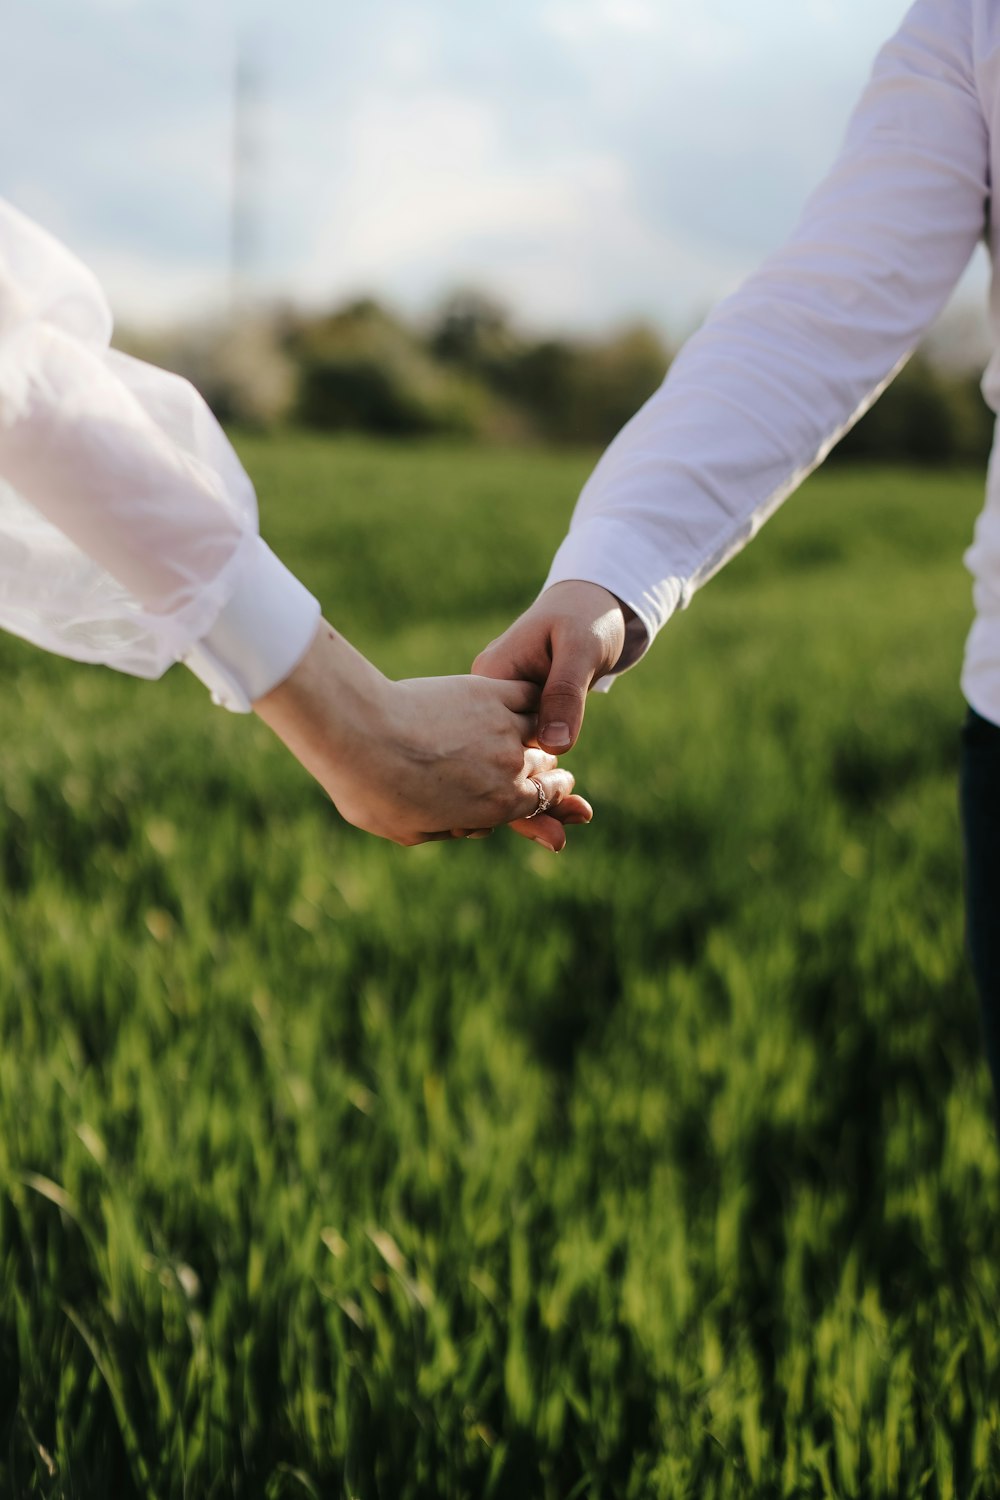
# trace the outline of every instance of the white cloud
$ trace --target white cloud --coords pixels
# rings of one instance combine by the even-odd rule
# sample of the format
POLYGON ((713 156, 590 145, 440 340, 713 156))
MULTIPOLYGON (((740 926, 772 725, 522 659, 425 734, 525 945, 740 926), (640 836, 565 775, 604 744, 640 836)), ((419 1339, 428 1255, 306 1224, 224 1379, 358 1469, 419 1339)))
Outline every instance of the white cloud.
POLYGON ((322 281, 378 280, 417 262, 436 260, 444 265, 495 239, 533 241, 560 231, 579 222, 582 192, 616 181, 624 170, 612 156, 600 153, 571 160, 527 162, 510 159, 497 116, 482 102, 457 94, 437 94, 404 101, 389 95, 369 99, 349 118, 344 135, 343 172, 336 189, 335 212, 303 273, 307 286, 322 281))
POLYGON ((588 53, 597 71, 610 72, 607 45, 620 48, 638 61, 634 48, 644 41, 655 43, 658 55, 673 67, 708 64, 714 69, 726 67, 749 51, 754 30, 736 17, 718 13, 720 7, 704 3, 696 7, 656 3, 652 0, 546 0, 540 13, 541 25, 561 42, 588 53))
POLYGON ((398 84, 405 84, 432 74, 435 58, 435 40, 433 28, 428 24, 428 17, 417 9, 403 10, 398 8, 393 15, 392 24, 385 29, 380 50, 380 62, 386 76, 398 84))
POLYGON ((689 318, 692 301, 700 310, 739 273, 732 257, 652 227, 637 194, 633 173, 621 157, 605 149, 538 150, 533 158, 511 156, 498 115, 479 101, 457 94, 436 94, 401 103, 389 97, 368 101, 350 118, 343 172, 334 191, 335 206, 296 278, 296 292, 310 300, 329 299, 355 291, 384 288, 408 305, 421 306, 454 284, 471 282, 493 289, 529 321, 542 327, 592 326, 645 311, 675 322, 689 318))
POLYGON ((541 24, 564 41, 585 43, 609 32, 618 32, 633 36, 649 35, 663 32, 667 12, 651 0, 548 0, 541 8, 541 24))

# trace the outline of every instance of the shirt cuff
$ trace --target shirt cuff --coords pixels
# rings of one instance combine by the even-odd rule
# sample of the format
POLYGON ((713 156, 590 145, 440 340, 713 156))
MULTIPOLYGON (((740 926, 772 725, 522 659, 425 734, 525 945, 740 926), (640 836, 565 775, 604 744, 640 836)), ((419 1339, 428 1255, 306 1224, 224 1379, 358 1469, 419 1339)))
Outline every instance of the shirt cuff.
POLYGON ((286 679, 302 659, 313 639, 321 614, 320 604, 258 536, 235 590, 208 633, 182 657, 185 665, 210 689, 213 702, 234 712, 249 713, 253 704, 286 679))

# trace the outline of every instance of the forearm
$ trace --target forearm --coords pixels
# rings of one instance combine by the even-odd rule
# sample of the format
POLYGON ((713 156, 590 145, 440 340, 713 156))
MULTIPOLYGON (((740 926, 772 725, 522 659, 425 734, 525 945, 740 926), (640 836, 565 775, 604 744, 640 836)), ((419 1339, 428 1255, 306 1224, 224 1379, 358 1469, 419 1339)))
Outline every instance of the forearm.
POLYGON ((680 354, 663 385, 610 446, 581 495, 569 535, 554 561, 548 583, 574 578, 601 584, 633 607, 651 638, 675 609, 742 546, 875 399, 940 309, 982 235, 988 186, 987 131, 973 84, 968 0, 922 0, 880 56, 832 172, 810 200, 789 242, 716 311, 680 354))
POLYGON ((372 740, 388 735, 388 695, 390 683, 379 671, 325 620, 319 619, 306 651, 287 676, 253 703, 253 709, 316 778, 323 781, 332 765, 349 764, 356 756, 366 755, 372 740))

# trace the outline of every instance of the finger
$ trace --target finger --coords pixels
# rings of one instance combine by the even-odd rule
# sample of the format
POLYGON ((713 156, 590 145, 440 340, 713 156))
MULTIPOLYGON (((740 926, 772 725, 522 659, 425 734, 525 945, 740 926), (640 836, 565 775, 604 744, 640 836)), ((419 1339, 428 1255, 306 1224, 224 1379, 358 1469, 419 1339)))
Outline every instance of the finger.
POLYGON ((570 772, 558 769, 556 758, 541 750, 530 748, 524 751, 522 768, 511 780, 504 792, 489 799, 489 810, 485 815, 493 818, 497 824, 510 822, 531 816, 546 801, 556 802, 572 791, 574 780, 570 772))
POLYGON ((509 659, 504 660, 498 647, 501 638, 497 638, 486 646, 476 657, 472 663, 470 670, 472 675, 491 677, 497 679, 508 677, 510 664, 509 659))
POLYGON ((536 843, 552 852, 561 852, 565 847, 567 840, 563 825, 558 818, 546 813, 531 818, 515 820, 509 826, 513 832, 536 843))
MULTIPOLYGON (((529 774, 529 785, 535 797, 535 808, 544 807, 544 811, 530 810, 526 816, 516 817, 510 827, 524 838, 529 838, 556 854, 565 848, 565 830, 561 812, 562 805, 568 804, 568 813, 575 820, 586 820, 582 811, 591 811, 591 805, 580 796, 573 796, 573 775, 561 769, 540 769, 529 774), (538 783, 543 787, 544 803, 538 795, 538 783)), ((537 752, 537 758, 552 761, 552 757, 537 752)))
POLYGON ((488 644, 477 656, 473 662, 470 670, 473 675, 487 677, 496 680, 519 680, 527 675, 519 662, 520 654, 508 639, 509 631, 488 644))
POLYGON ((524 762, 524 772, 526 776, 540 776, 557 768, 558 764, 556 757, 541 749, 533 747, 529 747, 526 752, 524 762))
POLYGON ((454 839, 479 839, 487 837, 494 832, 493 827, 484 827, 482 828, 460 828, 451 830, 449 836, 454 839))
POLYGON ((587 694, 595 673, 595 642, 588 636, 575 641, 554 643, 552 663, 542 694, 538 715, 539 724, 538 739, 541 746, 554 753, 565 753, 575 744, 583 722, 587 694))
POLYGON ((514 715, 520 727, 521 743, 527 747, 537 747, 537 729, 538 723, 537 714, 518 714, 514 715))
MULTIPOLYGON (((533 816, 542 816, 536 810, 542 806, 546 812, 556 806, 573 791, 574 779, 571 773, 561 768, 547 769, 527 770, 519 806, 512 821, 526 820, 533 816), (542 796, 538 790, 540 785, 542 789, 542 796)), ((540 752, 529 752, 528 760, 540 752)))
POLYGON ((515 833, 539 843, 553 852, 561 852, 566 843, 565 827, 589 824, 593 817, 593 809, 585 799, 574 793, 564 798, 545 813, 529 818, 516 820, 510 826, 515 833))
POLYGON ((524 681, 504 681, 500 684, 501 698, 507 707, 516 713, 536 713, 541 699, 541 689, 536 683, 524 681))
POLYGON ((550 814, 565 826, 578 825, 584 825, 593 820, 593 809, 590 803, 580 795, 574 793, 565 797, 550 810, 550 814))

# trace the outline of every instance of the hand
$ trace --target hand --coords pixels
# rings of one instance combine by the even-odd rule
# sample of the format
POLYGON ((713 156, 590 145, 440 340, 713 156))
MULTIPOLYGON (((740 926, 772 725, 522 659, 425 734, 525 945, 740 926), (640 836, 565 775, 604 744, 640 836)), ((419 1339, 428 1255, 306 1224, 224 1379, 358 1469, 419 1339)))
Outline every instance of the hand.
POLYGON ((305 658, 285 682, 254 704, 254 708, 325 789, 347 822, 404 845, 487 832, 500 823, 513 822, 517 831, 556 851, 565 845, 564 824, 590 821, 590 806, 573 792, 573 778, 547 753, 524 745, 534 737, 538 689, 524 682, 489 682, 471 676, 391 682, 323 621, 305 658), (529 818, 539 801, 535 777, 552 803, 550 812, 529 818))
POLYGON ((567 581, 552 585, 500 636, 479 654, 472 666, 473 673, 497 679, 533 682, 543 688, 538 713, 537 744, 551 753, 564 753, 575 744, 582 726, 586 696, 593 682, 614 668, 624 649, 627 619, 633 612, 605 588, 582 581, 567 581))

